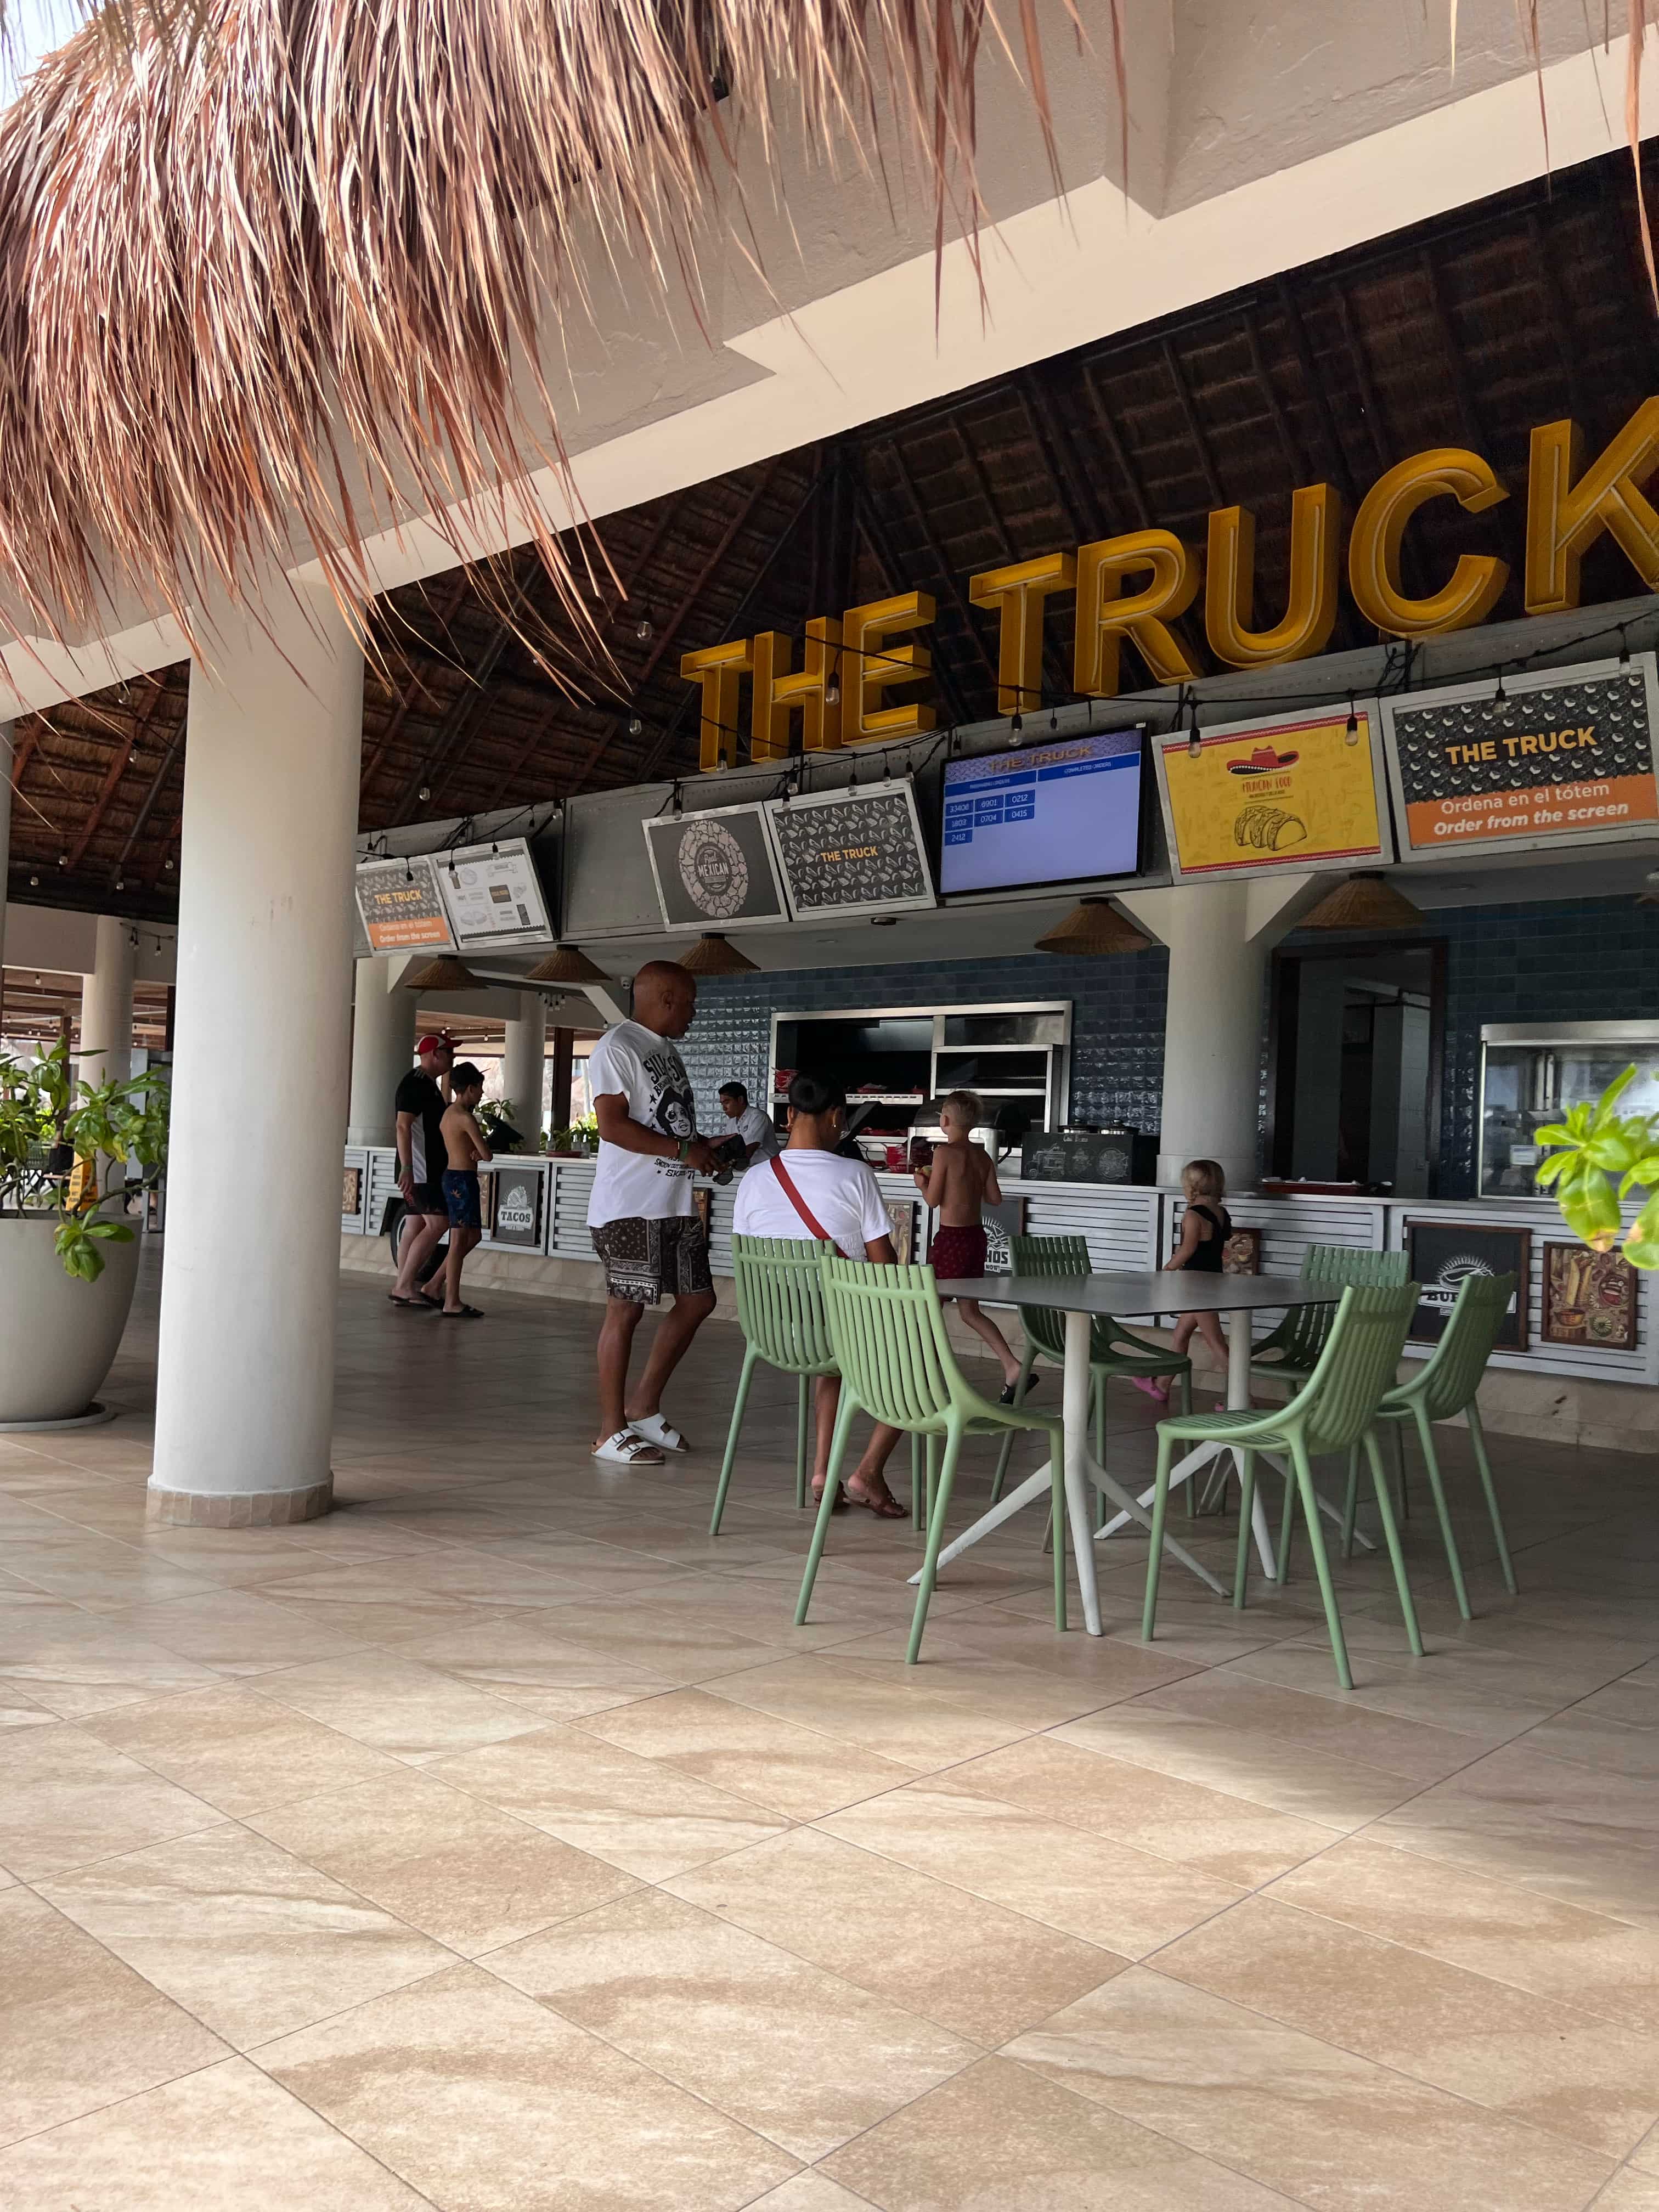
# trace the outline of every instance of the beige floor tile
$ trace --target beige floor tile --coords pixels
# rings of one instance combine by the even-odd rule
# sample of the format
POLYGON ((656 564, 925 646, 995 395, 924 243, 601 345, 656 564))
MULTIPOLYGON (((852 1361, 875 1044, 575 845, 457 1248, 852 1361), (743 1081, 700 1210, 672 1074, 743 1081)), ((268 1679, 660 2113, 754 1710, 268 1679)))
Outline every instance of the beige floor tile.
POLYGON ((628 2212, 734 2212, 789 2176, 789 2156, 671 2083, 477 1969, 459 1966, 412 1989, 364 2005, 263 2050, 259 2059, 276 2080, 438 2205, 472 2212, 617 2212, 617 2173, 625 2172, 628 2212))
MULTIPOLYGON (((1073 1613, 1067 1633, 1055 1633, 1050 1613, 1032 1620, 996 1604, 961 1610, 939 1620, 931 1612, 922 1654, 930 1671, 945 1662, 986 1662, 1000 1669, 1031 1670, 1060 1676, 1089 1692, 1090 1709, 1125 1699, 1192 1674, 1191 1665, 1155 1646, 1127 1643, 1108 1637, 1092 1638, 1081 1632, 1081 1613, 1073 1613)), ((881 1636, 840 1646, 841 1656, 854 1657, 902 1650, 910 1629, 908 1617, 887 1624, 881 1636)))
POLYGON ((995 2045, 1124 1967, 1120 1956, 816 1831, 803 1830, 714 1863, 665 1884, 673 1893, 985 2046, 995 2045))
POLYGON ((1646 2037, 1580 2010, 1267 1899, 1250 1899, 1161 1952, 1158 1970, 1458 2095, 1619 2159, 1629 2153, 1659 2115, 1659 2039, 1646 2037))
POLYGON ((960 1698, 948 1695, 932 1686, 925 1668, 848 1667, 834 1652, 802 1656, 720 1679, 716 1694, 871 1751, 919 1771, 927 1771, 986 1753, 1028 1733, 1025 1723, 973 1711, 960 1698))
POLYGON ((555 1727, 445 1759, 433 1770, 453 1785, 645 1881, 659 1881, 777 1833, 781 1824, 752 1803, 569 1728, 555 1727))
POLYGON ((1455 1732, 1380 1713, 1339 1698, 1251 1681, 1246 1675, 1212 1672, 1149 1692, 1143 1704, 1336 1755, 1420 1784, 1440 1781, 1479 1757, 1480 1747, 1455 1732))
POLYGON ((1347 1840, 1290 1873, 1267 1893, 1271 1896, 1538 1995, 1555 1998, 1650 2035, 1659 2035, 1659 1932, 1580 1909, 1522 1887, 1390 1846, 1376 1832, 1347 1840))
POLYGON ((365 1647, 312 1620, 267 1602, 252 1589, 218 1589, 208 1595, 132 1607, 105 1616, 112 1630, 130 1633, 191 1661, 221 1676, 243 1677, 354 1652, 365 1647))
POLYGON ((978 2049, 931 2022, 696 1907, 655 1891, 605 1907, 491 1955, 489 1970, 805 2161, 816 2160, 978 2057, 978 2049))
POLYGON ((1634 2167, 1626 2167, 1618 2173, 1595 2201, 1593 2212, 1659 2212, 1659 2176, 1648 2176, 1634 2167))
POLYGON ((0 1738, 0 1863, 26 1881, 221 1824, 222 1813, 96 1738, 64 1723, 47 1727, 13 1730, 0 1738))
POLYGON ((349 1640, 363 1644, 395 1644, 507 1615, 508 1607, 491 1607, 464 1598, 413 1587, 404 1571, 406 1560, 376 1559, 329 1567, 263 1587, 262 1596, 300 1619, 317 1620, 349 1640))
MULTIPOLYGON (((853 2194, 817 2170, 806 2171, 754 2202, 748 2212, 866 2212, 871 2200, 853 2194)), ((1638 2208, 1632 2207, 1629 2212, 1638 2212, 1638 2208)))
POLYGON ((1525 2205, 1529 2212, 1579 2212, 1613 2169, 1609 2159, 1480 2108, 1147 1969, 1133 1969, 1009 2045, 1006 2055, 1066 2087, 1323 2212, 1470 2212, 1471 2206, 1525 2205))
POLYGON ((213 1580, 147 1553, 134 1547, 59 1523, 56 1538, 7 1543, 7 1571, 35 1588, 100 1613, 146 1602, 204 1594, 216 1586, 213 1580))
POLYGON ((284 2203, 304 2212, 430 2212, 425 2200, 246 2061, 232 2059, 0 2151, 0 2212, 267 2212, 284 2203))
POLYGON ((43 1881, 39 1888, 62 1912, 236 2047, 245 2049, 434 1971, 450 1954, 299 1859, 240 1826, 227 1825, 203 1835, 137 1851, 43 1881))
POLYGON ((1088 2103, 1006 2059, 990 2057, 912 2105, 826 2161, 823 2172, 848 2184, 884 2212, 958 2212, 959 2208, 984 2207, 988 2212, 1289 2212, 1288 2199, 1130 2121, 1088 2103))
POLYGON ((1107 1846, 1084 1831, 954 1786, 949 1775, 884 1794, 827 1817, 817 1825, 830 1834, 1130 1958, 1139 1958, 1237 1901, 1243 1893, 1194 1870, 1120 1844, 1107 1846))
POLYGON ((14 2142, 215 2063, 228 2054, 222 2042, 43 1900, 21 1887, 0 1894, 0 2144, 14 2142))
POLYGON ((699 1689, 686 1689, 594 1716, 578 1723, 583 1732, 735 1794, 787 1819, 807 1820, 912 1779, 913 1769, 699 1689))
POLYGON ((1580 1765, 1650 1784, 1659 1784, 1659 1689, 1647 1686, 1630 1689, 1616 1682, 1530 1730, 1520 1741, 1526 1747, 1580 1765))
POLYGON ((659 1614, 651 1606, 648 1589, 600 1601, 588 1601, 563 1604, 546 1617, 549 1630, 563 1640, 626 1661, 678 1686, 776 1662, 775 1646, 691 1618, 659 1614))
POLYGON ((1308 1644, 1281 1643, 1240 1657, 1224 1670, 1229 1674, 1274 1684, 1473 1738, 1478 1749, 1495 1747, 1548 1717, 1553 1705, 1506 1693, 1504 1685, 1484 1677, 1478 1681, 1426 1658, 1415 1662, 1404 1654, 1383 1661, 1372 1653, 1351 1653, 1356 1687, 1344 1693, 1336 1683, 1328 1650, 1308 1644))
POLYGON ((1583 1769, 1516 1744, 1491 1753, 1459 1776, 1415 1798, 1384 1820, 1381 1840, 1511 1881, 1553 1897, 1650 1928, 1659 1928, 1659 1828, 1655 1825, 1653 1791, 1641 1782, 1603 1771, 1587 1789, 1583 1769))
POLYGON ((673 1686, 669 1681, 609 1653, 598 1652, 557 1637, 556 1613, 544 1622, 511 1616, 477 1626, 451 1631, 398 1647, 402 1654, 550 1722, 567 1721, 659 1694, 673 1686))
POLYGON ((52 1724, 59 1717, 14 1685, 0 1681, 0 1730, 52 1724))
POLYGON ((258 1832, 423 1933, 468 1956, 489 1951, 631 1891, 635 1883, 618 1869, 453 1788, 422 1770, 396 1769, 384 1780, 294 1802, 249 1819, 258 1832))
POLYGON ((1206 1874, 1220 1883, 1249 1889, 1267 1881, 1337 1842, 1340 1832, 1283 1814, 1242 1798, 1129 1764, 1051 1735, 1039 1735, 950 1770, 951 1787, 1001 1801, 1206 1874))
POLYGON ((208 1668, 138 1634, 115 1627, 68 1601, 41 1595, 38 1601, 0 1604, 0 1681, 15 1686, 59 1717, 73 1719, 187 1689, 213 1686, 219 1679, 208 1668))
POLYGON ((294 1799, 367 1781, 396 1767, 395 1760, 242 1688, 227 1686, 98 1715, 83 1723, 86 1729, 234 1819, 294 1799))
POLYGON ((404 1762, 419 1764, 535 1730, 540 1724, 537 1716, 410 1657, 400 1650, 354 1654, 269 1674, 246 1693, 306 1715, 343 1736, 404 1762))
POLYGON ((1241 1796, 1333 1829, 1351 1831, 1376 1819, 1414 1794, 1413 1785, 1382 1770, 1264 1733, 1162 1709, 1142 1700, 1085 1717, 1055 1731, 1060 1738, 1170 1775, 1241 1796))

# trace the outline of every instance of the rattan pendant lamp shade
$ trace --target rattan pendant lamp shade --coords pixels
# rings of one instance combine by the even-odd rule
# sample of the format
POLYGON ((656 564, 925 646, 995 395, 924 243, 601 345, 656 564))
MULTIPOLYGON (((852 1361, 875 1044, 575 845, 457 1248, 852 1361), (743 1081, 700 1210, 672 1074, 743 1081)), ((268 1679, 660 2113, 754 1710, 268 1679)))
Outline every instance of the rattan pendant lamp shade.
POLYGON ((1037 940, 1036 949, 1056 954, 1090 957, 1101 957, 1148 950, 1152 941, 1103 896, 1082 899, 1054 928, 1037 940))
POLYGON ((455 992, 483 988, 478 980, 459 958, 446 954, 435 958, 410 971, 404 979, 404 988, 414 992, 455 992))
POLYGON ((583 984, 607 981, 606 974, 575 945, 559 945, 528 972, 524 981, 532 985, 580 986, 583 984))
POLYGON ((1420 908, 1379 873, 1364 873, 1349 878, 1325 896, 1300 922, 1301 927, 1332 930, 1394 930, 1422 927, 1425 918, 1420 908))
POLYGON ((678 964, 696 976, 720 976, 758 972, 757 964, 732 945, 723 933, 706 933, 679 958, 678 964))

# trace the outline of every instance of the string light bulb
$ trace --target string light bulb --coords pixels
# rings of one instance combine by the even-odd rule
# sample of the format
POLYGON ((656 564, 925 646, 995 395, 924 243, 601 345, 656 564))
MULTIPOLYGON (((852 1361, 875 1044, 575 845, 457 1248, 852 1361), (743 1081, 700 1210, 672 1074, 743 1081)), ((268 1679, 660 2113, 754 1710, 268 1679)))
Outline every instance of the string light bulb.
POLYGON ((635 631, 635 637, 641 642, 648 642, 654 635, 654 629, 647 609, 642 606, 635 631))
POLYGON ((673 817, 678 819, 683 814, 684 811, 680 783, 677 781, 673 787, 671 811, 673 817))
POLYGON ((163 862, 164 872, 173 872, 175 866, 175 861, 169 856, 163 862))
POLYGON ((417 799, 422 803, 429 801, 431 795, 431 789, 428 785, 423 784, 417 788, 417 799))
POLYGON ((1621 624, 1620 630, 1620 647, 1619 656, 1619 665, 1621 671, 1629 669, 1631 663, 1631 655, 1626 629, 1621 624))
POLYGON ((1023 714, 1017 711, 1012 717, 1010 726, 1011 733, 1017 744, 1022 739, 1024 726, 1023 714))
POLYGON ((1351 746, 1358 744, 1359 737, 1358 723, 1355 699, 1351 696, 1350 706, 1345 729, 1345 742, 1351 746))
POLYGON ((1202 744, 1195 696, 1189 699, 1188 707, 1189 715, 1188 748, 1188 757, 1195 762, 1201 757, 1202 744))
POLYGON ((631 738, 637 738, 643 734, 645 726, 642 718, 636 714, 630 718, 627 725, 628 733, 631 738))
POLYGON ((1056 707, 1051 709, 1049 726, 1051 733, 1058 733, 1058 711, 1056 707))

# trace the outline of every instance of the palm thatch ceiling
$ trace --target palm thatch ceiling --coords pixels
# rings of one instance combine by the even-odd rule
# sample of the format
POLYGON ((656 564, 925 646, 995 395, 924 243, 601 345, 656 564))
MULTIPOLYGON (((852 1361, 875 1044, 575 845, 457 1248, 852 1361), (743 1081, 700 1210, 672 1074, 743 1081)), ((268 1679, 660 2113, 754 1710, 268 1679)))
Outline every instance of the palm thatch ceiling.
MULTIPOLYGON (((1156 522, 1200 544, 1209 509, 1237 501, 1255 509, 1264 604, 1285 558, 1291 489, 1322 477, 1354 501, 1387 465, 1436 443, 1471 446, 1518 489, 1532 424, 1571 414, 1600 443, 1654 390, 1655 319, 1623 156, 1611 156, 1439 221, 1000 380, 607 518, 601 536, 627 600, 609 586, 587 612, 614 665, 604 668, 531 548, 480 580, 459 569, 377 603, 380 660, 367 681, 360 822, 367 831, 696 770, 696 715, 678 666, 682 651, 769 627, 798 633, 806 616, 915 585, 937 595, 933 645, 941 719, 969 721, 994 713, 994 618, 966 604, 973 570, 1156 522), (588 696, 574 700, 548 673, 549 663, 578 674, 588 696)), ((179 854, 185 667, 18 723, 10 896, 165 919, 173 912, 179 854)), ((1425 576, 1445 573, 1468 543, 1468 525, 1443 501, 1422 510, 1411 553, 1425 576)), ((1585 562, 1584 602, 1629 595, 1631 571, 1606 544, 1585 562)), ((1055 602, 1046 680, 1068 693, 1069 619, 1055 602)), ((1523 501, 1513 499, 1486 518, 1517 572, 1523 501)), ((1368 642, 1346 605, 1334 647, 1368 642)))

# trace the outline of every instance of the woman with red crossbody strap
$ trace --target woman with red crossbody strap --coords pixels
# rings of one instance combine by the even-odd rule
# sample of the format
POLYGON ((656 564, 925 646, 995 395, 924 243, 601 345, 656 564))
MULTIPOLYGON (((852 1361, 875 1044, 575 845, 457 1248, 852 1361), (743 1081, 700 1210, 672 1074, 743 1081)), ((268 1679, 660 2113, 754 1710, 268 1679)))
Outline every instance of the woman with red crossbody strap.
MULTIPOLYGON (((846 1099, 841 1087, 810 1074, 798 1073, 789 1085, 787 1144, 783 1152, 750 1168, 743 1177, 733 1211, 735 1234, 832 1243, 847 1257, 893 1264, 891 1224, 874 1176, 866 1161, 840 1155, 846 1099)), ((884 1519, 903 1518, 908 1510, 889 1491, 883 1471, 901 1432, 877 1424, 857 1468, 842 1480, 842 1497, 884 1519)), ((822 1498, 840 1389, 839 1377, 824 1376, 817 1381, 814 1498, 822 1498)))

